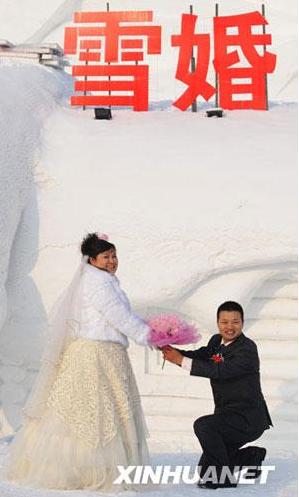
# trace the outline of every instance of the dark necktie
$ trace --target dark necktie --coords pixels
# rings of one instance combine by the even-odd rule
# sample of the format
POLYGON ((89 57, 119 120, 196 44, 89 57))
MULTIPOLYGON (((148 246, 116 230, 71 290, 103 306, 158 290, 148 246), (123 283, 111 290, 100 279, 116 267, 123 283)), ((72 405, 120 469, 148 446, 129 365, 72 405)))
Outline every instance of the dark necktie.
POLYGON ((224 355, 226 348, 227 347, 223 344, 221 345, 220 346, 218 350, 218 353, 222 355, 224 355))

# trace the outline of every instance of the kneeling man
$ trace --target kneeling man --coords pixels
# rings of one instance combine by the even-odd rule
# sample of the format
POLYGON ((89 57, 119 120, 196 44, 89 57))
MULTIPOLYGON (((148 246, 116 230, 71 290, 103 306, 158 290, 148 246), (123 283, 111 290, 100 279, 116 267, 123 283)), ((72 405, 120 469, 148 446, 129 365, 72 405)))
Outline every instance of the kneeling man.
MULTIPOLYGON (((222 483, 220 478, 223 468, 232 469, 237 466, 260 466, 266 454, 266 449, 252 446, 241 449, 242 446, 259 438, 272 423, 262 392, 260 383, 259 362, 257 347, 254 341, 245 336, 242 332, 244 321, 244 314, 241 305, 235 302, 230 301, 222 304, 217 311, 217 322, 219 333, 212 336, 207 346, 202 347, 194 351, 178 350, 169 346, 163 348, 163 354, 165 359, 190 371, 191 375, 209 378, 211 384, 215 406, 214 414, 200 417, 194 422, 194 431, 201 445, 203 452, 199 462, 201 479, 208 474, 209 467, 214 467, 217 477, 217 482, 204 481, 198 485, 207 488, 216 488, 237 485, 226 478, 222 483)), ((258 476, 258 470, 254 476, 258 476)))

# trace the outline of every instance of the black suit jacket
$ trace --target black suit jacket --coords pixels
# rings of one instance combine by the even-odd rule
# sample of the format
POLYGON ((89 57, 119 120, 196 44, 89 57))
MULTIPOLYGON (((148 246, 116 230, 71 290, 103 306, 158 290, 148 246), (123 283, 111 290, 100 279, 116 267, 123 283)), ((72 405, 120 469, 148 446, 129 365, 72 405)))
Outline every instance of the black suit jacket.
POLYGON ((223 362, 215 363, 212 359, 212 355, 216 354, 219 350, 222 336, 218 334, 212 336, 207 346, 194 351, 180 351, 183 355, 192 359, 191 375, 199 376, 209 378, 212 388, 215 406, 215 413, 229 412, 233 412, 240 415, 243 421, 240 428, 245 431, 262 431, 268 428, 272 423, 262 392, 260 383, 259 360, 256 343, 242 334, 233 342, 222 349, 223 362))

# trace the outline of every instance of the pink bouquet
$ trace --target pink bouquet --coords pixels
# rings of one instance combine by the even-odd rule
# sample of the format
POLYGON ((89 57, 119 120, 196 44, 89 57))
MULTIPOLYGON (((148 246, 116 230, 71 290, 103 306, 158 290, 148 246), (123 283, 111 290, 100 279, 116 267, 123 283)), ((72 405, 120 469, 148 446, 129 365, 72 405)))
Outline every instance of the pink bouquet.
POLYGON ((185 344, 196 343, 201 337, 197 329, 192 325, 190 325, 177 316, 173 314, 171 315, 164 315, 154 316, 148 319, 147 323, 151 329, 149 341, 150 345, 160 348, 164 347, 167 345, 181 345, 185 344))

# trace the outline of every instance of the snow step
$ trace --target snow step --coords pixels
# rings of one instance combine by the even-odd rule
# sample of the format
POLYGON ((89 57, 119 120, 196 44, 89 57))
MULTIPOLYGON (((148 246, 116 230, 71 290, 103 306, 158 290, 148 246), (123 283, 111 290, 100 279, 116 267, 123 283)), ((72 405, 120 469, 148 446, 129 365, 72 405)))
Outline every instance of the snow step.
POLYGON ((262 380, 266 378, 276 379, 291 380, 297 377, 297 359, 290 359, 286 362, 282 356, 280 361, 271 359, 262 361, 260 368, 262 380))
POLYGON ((246 335, 254 340, 265 340, 263 339, 278 340, 297 339, 298 335, 297 325, 297 321, 294 319, 267 319, 259 320, 255 318, 249 318, 251 319, 246 319, 245 324, 244 331, 246 335))
MULTIPOLYGON (((205 409, 199 405, 195 412, 188 412, 188 415, 181 416, 177 415, 153 415, 145 411, 146 418, 149 430, 150 431, 170 433, 176 432, 186 433, 193 432, 193 424, 196 419, 203 416, 208 415, 213 413, 213 409, 205 409)), ((281 401, 277 401, 276 403, 268 404, 269 411, 274 425, 277 419, 281 423, 296 423, 297 419, 297 407, 295 403, 281 403, 281 401)))
POLYGON ((267 402, 279 400, 282 402, 290 402, 292 403, 297 396, 297 379, 286 381, 282 379, 264 378, 263 376, 262 381, 262 390, 267 402))
MULTIPOLYGON (((146 416, 150 418, 152 423, 156 422, 156 420, 161 418, 168 421, 170 427, 176 425, 178 430, 183 419, 187 424, 194 421, 197 418, 206 414, 212 414, 214 410, 214 405, 212 398, 208 399, 195 399, 185 398, 175 399, 167 397, 156 399, 154 403, 151 399, 146 399, 142 398, 142 405, 146 416), (171 411, 168 409, 171 404, 171 411)), ((286 421, 297 421, 297 407, 295 397, 284 400, 278 397, 275 399, 271 398, 267 395, 266 388, 263 388, 263 392, 266 399, 269 410, 273 415, 273 416, 286 421)))
POLYGON ((200 410, 195 418, 188 416, 177 418, 178 417, 160 416, 156 416, 146 415, 146 419, 149 431, 152 432, 152 431, 164 433, 175 433, 179 432, 184 433, 188 433, 193 432, 193 423, 199 416, 203 415, 200 410))
POLYGON ((298 293, 298 289, 297 282, 288 282, 285 280, 268 280, 258 291, 258 297, 261 298, 269 298, 267 299, 280 298, 297 299, 298 293))
POLYGON ((269 299, 257 298, 253 298, 250 303, 246 311, 246 315, 247 319, 253 318, 258 319, 256 318, 263 319, 261 318, 270 319, 297 319, 297 301, 285 298, 269 299))
POLYGON ((207 398, 197 398, 175 397, 167 396, 154 398, 152 397, 142 397, 142 405, 146 414, 152 416, 165 416, 169 418, 176 417, 191 417, 195 418, 201 415, 201 412, 211 413, 213 409, 212 393, 209 385, 208 384, 209 390, 207 398))
POLYGON ((297 340, 284 340, 283 335, 281 340, 274 341, 272 340, 257 340, 255 341, 258 348, 259 356, 262 362, 266 359, 275 359, 280 360, 297 359, 297 340))

